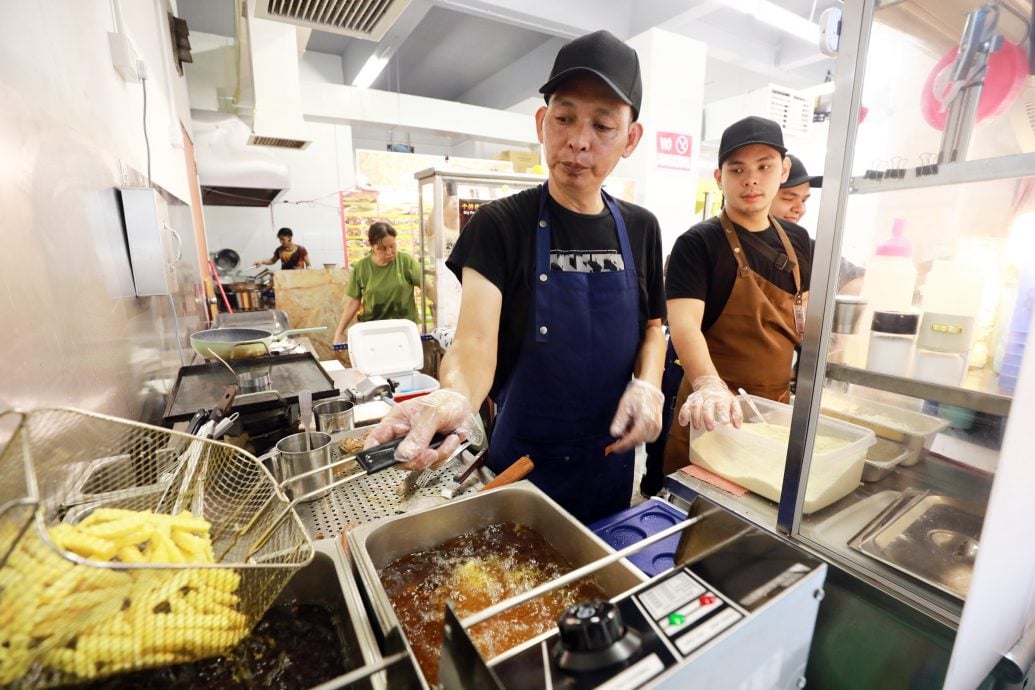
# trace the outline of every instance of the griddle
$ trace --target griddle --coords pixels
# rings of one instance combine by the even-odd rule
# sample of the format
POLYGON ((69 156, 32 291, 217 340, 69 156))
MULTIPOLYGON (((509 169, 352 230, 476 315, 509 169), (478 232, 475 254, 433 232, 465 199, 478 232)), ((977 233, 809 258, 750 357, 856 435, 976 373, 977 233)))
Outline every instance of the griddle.
MULTIPOLYGON (((252 371, 264 372, 269 369, 272 382, 272 391, 258 394, 238 394, 231 409, 245 415, 261 411, 281 409, 284 405, 297 404, 299 390, 311 390, 313 401, 338 396, 339 392, 333 381, 311 352, 296 354, 278 354, 233 361, 231 365, 237 374, 252 371)), ((163 421, 169 424, 189 419, 197 409, 209 409, 220 401, 225 385, 236 383, 235 378, 220 361, 188 366, 180 368, 163 416, 163 421)))

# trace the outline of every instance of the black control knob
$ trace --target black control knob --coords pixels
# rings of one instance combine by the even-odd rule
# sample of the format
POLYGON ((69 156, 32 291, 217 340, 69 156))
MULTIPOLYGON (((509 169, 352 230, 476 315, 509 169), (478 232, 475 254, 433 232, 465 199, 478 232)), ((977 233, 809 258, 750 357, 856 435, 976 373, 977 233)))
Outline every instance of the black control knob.
POLYGON ((562 669, 576 671, 593 670, 616 664, 626 660, 640 649, 640 638, 638 634, 624 625, 618 607, 610 602, 594 601, 574 605, 565 610, 558 619, 560 639, 555 652, 559 654, 558 663, 562 669))

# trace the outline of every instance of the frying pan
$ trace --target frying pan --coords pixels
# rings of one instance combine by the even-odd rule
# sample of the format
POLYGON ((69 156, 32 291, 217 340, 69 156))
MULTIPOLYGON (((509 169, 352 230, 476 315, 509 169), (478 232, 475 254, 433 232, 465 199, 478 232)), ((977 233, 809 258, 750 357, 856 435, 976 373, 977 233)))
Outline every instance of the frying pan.
POLYGON ((221 328, 205 330, 194 333, 190 336, 192 348, 201 356, 207 358, 220 357, 227 360, 241 359, 263 355, 269 352, 269 346, 275 341, 279 341, 291 334, 325 331, 327 326, 283 330, 278 335, 264 329, 250 328, 221 328))

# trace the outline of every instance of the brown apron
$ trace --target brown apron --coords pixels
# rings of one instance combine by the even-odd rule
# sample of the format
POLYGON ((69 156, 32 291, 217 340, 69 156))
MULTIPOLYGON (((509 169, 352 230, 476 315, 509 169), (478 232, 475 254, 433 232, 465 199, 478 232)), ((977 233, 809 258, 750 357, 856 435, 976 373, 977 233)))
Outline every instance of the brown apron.
MULTIPOLYGON (((796 254, 777 218, 769 217, 793 266, 796 294, 792 295, 768 281, 749 267, 733 225, 723 211, 718 215, 726 237, 738 265, 737 275, 729 298, 720 316, 704 334, 711 358, 720 376, 734 393, 741 386, 750 394, 784 402, 789 401, 791 369, 794 350, 802 338, 794 315, 796 307, 800 310, 802 302, 800 273, 796 254)), ((689 461, 689 426, 683 427, 675 419, 669 433, 664 456, 664 473, 669 474, 687 465, 689 461)), ((684 375, 675 403, 676 414, 692 392, 691 382, 684 375)))

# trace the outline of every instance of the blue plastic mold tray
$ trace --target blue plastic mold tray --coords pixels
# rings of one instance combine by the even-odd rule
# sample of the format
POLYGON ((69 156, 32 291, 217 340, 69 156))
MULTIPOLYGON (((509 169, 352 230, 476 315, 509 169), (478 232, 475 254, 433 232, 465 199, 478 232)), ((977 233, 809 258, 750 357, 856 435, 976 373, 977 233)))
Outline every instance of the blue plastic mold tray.
MULTIPOLYGON (((638 505, 597 521, 589 525, 589 529, 615 549, 622 549, 664 529, 686 519, 686 514, 667 503, 654 497, 638 505)), ((674 565, 674 556, 680 536, 676 534, 659 542, 649 546, 628 557, 629 561, 650 577, 669 569, 674 565)))

